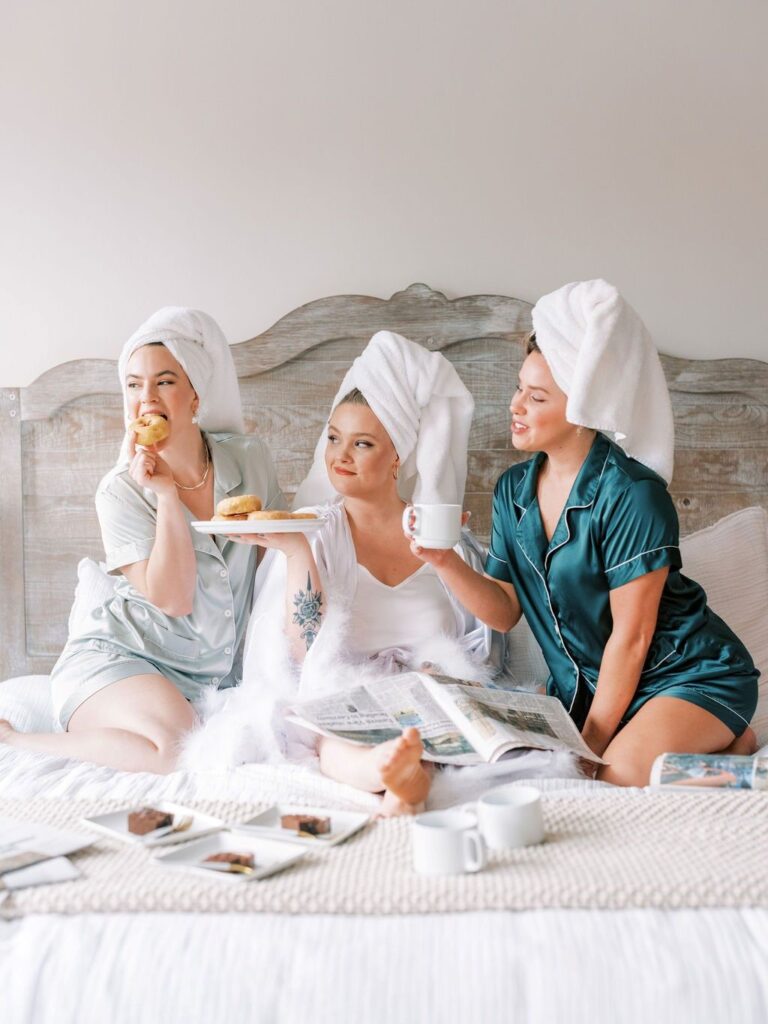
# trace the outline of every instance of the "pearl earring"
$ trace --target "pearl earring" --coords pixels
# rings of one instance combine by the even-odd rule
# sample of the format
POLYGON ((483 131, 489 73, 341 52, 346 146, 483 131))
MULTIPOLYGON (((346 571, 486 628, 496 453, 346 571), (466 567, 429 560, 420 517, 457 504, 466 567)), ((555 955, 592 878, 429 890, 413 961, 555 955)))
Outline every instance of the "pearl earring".
POLYGON ((199 418, 197 414, 193 414, 191 422, 196 425, 199 421, 199 418))

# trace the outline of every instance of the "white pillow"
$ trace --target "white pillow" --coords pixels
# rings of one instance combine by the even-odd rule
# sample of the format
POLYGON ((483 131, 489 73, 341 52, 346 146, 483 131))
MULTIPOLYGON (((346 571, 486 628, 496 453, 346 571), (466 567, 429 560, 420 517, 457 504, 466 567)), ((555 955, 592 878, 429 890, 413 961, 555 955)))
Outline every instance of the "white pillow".
POLYGON ((68 621, 68 636, 79 636, 87 626, 93 609, 105 604, 114 594, 117 577, 109 575, 104 567, 90 558, 82 558, 78 565, 78 577, 73 602, 68 621))
POLYGON ((0 718, 6 719, 18 730, 24 732, 51 732, 54 727, 54 722, 51 695, 50 677, 45 674, 11 678, 0 683, 0 718))
POLYGON ((713 525, 688 536, 681 541, 682 573, 699 583, 706 592, 709 605, 733 630, 746 646, 760 671, 758 705, 751 724, 760 746, 768 743, 768 512, 756 506, 733 513, 713 525))
POLYGON ((540 688, 545 685, 549 675, 549 670, 540 647, 531 630, 526 619, 524 615, 507 635, 507 647, 506 668, 517 686, 529 688, 531 683, 538 683, 540 688))
MULTIPOLYGON (((18 730, 26 732, 50 731, 53 727, 53 716, 49 676, 23 676, 4 681, 0 686, 0 718, 7 718, 18 730)), ((78 563, 78 578, 68 623, 69 635, 76 635, 85 629, 92 610, 103 604, 113 596, 117 578, 111 576, 97 563, 88 557, 78 563)))

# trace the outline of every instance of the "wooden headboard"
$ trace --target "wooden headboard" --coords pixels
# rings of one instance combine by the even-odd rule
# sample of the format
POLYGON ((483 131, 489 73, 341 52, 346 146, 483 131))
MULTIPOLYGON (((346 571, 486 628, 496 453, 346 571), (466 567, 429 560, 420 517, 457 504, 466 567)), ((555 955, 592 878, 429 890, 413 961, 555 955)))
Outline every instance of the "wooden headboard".
MULTIPOLYGON (((309 465, 313 449, 345 370, 376 330, 391 329, 448 356, 475 397, 476 407, 470 445, 466 506, 472 510, 474 531, 485 538, 489 529, 491 493, 497 476, 518 457, 510 445, 508 405, 522 355, 522 341, 530 328, 530 303, 502 296, 471 296, 452 300, 422 284, 415 284, 385 300, 364 296, 335 296, 314 301, 288 314, 261 335, 233 346, 248 430, 260 433, 273 450, 283 491, 292 496, 309 465)), ((89 359, 68 362, 47 371, 29 387, 0 389, 0 573, 0 677, 49 671, 64 644, 79 558, 103 556, 93 497, 100 478, 114 463, 123 432, 122 405, 114 360, 89 359)), ((753 504, 768 508, 768 363, 743 359, 704 361, 662 357, 675 409, 677 450, 673 490, 684 534, 713 522, 725 514, 753 504)))

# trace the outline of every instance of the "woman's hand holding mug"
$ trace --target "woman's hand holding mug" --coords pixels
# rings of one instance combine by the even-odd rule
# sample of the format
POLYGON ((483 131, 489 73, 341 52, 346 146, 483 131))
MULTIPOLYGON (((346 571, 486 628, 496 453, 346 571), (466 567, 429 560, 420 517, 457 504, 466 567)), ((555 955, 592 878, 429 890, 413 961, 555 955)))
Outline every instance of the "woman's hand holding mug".
POLYGON ((424 561, 438 565, 444 560, 447 554, 460 540, 462 526, 466 524, 471 514, 467 512, 462 513, 461 506, 456 504, 434 504, 416 503, 407 506, 403 511, 402 522, 405 537, 409 539, 412 553, 424 561))

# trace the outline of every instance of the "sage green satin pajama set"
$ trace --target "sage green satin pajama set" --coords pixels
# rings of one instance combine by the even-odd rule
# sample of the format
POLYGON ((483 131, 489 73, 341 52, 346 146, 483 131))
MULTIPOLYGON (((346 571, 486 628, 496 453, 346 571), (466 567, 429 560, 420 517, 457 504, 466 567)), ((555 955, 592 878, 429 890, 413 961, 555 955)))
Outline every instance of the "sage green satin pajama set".
MULTIPOLYGON (((197 564, 197 582, 192 613, 182 617, 170 617, 159 610, 119 572, 120 568, 149 558, 155 542, 158 496, 134 482, 126 469, 115 468, 101 482, 95 499, 104 544, 106 569, 117 577, 112 597, 85 610, 77 635, 71 635, 52 673, 52 693, 55 716, 61 729, 66 729, 70 716, 87 698, 109 684, 130 676, 159 673, 171 681, 189 701, 197 699, 208 686, 227 687, 240 682, 241 647, 251 609, 257 547, 229 541, 226 537, 202 534, 189 527, 197 564)), ((258 494, 265 509, 285 507, 270 452, 264 442, 255 436, 206 433, 214 470, 214 504, 229 495, 258 494)), ((195 517, 185 509, 189 524, 195 517)))

